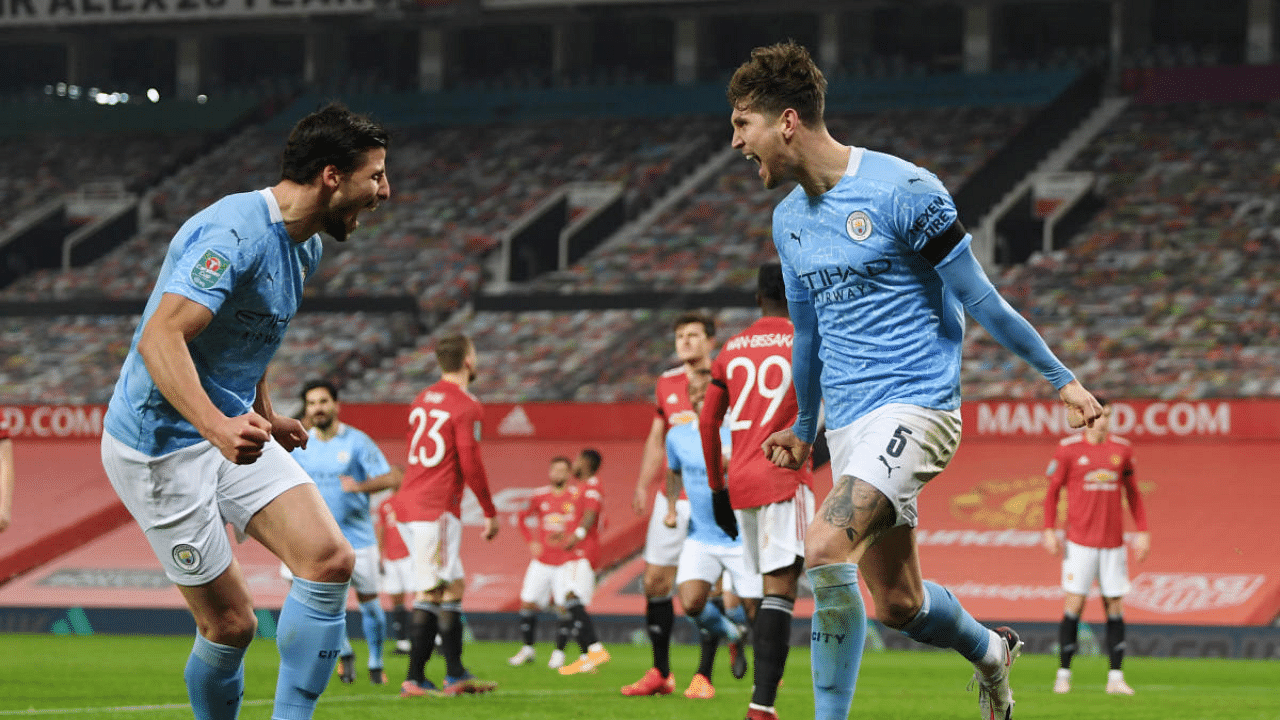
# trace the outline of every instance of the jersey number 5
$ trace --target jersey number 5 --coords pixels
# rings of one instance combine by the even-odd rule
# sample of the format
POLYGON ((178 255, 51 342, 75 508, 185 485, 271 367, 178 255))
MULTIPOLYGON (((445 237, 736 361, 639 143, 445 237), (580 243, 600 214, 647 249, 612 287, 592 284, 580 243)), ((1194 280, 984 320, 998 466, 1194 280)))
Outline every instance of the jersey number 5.
POLYGON ((438 409, 427 410, 421 407, 414 407, 410 414, 409 419, 414 428, 413 436, 409 447, 408 464, 426 467, 434 467, 440 463, 446 451, 446 443, 439 429, 450 419, 450 412, 438 409), (424 433, 433 446, 430 455, 422 442, 424 433), (431 426, 428 428, 429 417, 431 426))
POLYGON ((758 422, 766 426, 778 409, 791 385, 792 377, 791 367, 788 360, 778 355, 770 355, 761 362, 758 369, 750 359, 745 357, 735 357, 726 366, 726 373, 731 381, 739 368, 746 372, 745 382, 729 414, 731 432, 751 428, 752 423, 750 419, 739 420, 740 414, 753 390, 770 403, 758 422), (780 369, 780 379, 776 385, 769 385, 767 379, 773 366, 780 369))

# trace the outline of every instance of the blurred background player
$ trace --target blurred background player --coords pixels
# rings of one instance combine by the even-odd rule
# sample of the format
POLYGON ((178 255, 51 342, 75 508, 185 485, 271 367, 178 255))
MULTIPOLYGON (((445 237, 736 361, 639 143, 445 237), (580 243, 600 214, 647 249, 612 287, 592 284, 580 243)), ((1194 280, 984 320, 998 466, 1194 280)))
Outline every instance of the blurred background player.
POLYGON ((772 235, 782 265, 789 310, 795 328, 792 362, 798 409, 797 424, 767 438, 765 450, 776 464, 798 468, 808 459, 815 439, 820 402, 824 399, 834 485, 806 533, 806 567, 816 597, 811 644, 816 715, 821 720, 848 718, 865 639, 866 617, 858 581, 859 563, 881 622, 922 643, 956 650, 973 664, 981 716, 1007 720, 1014 709, 1008 674, 1022 643, 1011 628, 988 629, 974 620, 949 590, 922 578, 916 544, 917 498, 921 488, 947 466, 960 440, 959 383, 965 309, 1005 346, 1013 349, 1057 388, 1075 427, 1092 421, 1100 411, 1095 400, 1051 352, 1034 328, 1000 297, 970 249, 972 238, 959 220, 953 199, 935 175, 891 155, 842 144, 830 135, 823 117, 827 82, 806 49, 792 41, 755 49, 729 82, 733 147, 755 163, 767 189, 788 182, 798 183, 774 210, 772 235))
MULTIPOLYGON (((378 597, 378 569, 380 560, 370 507, 370 493, 397 488, 401 482, 402 471, 391 468, 379 447, 363 432, 339 420, 340 406, 337 387, 326 380, 313 380, 303 386, 301 397, 310 439, 305 448, 294 449, 292 455, 315 482, 344 535, 355 551, 356 557, 350 585, 355 592, 361 615, 362 627, 369 649, 367 665, 370 681, 375 684, 384 684, 383 644, 387 628, 386 616, 378 597)), ((344 633, 339 659, 341 680, 345 683, 354 682, 356 674, 354 649, 344 633)))
POLYGON ((1097 579, 1106 616, 1106 645, 1111 663, 1105 692, 1112 694, 1134 695, 1134 690, 1125 682, 1122 665, 1125 648, 1125 626, 1121 601, 1130 588, 1123 531, 1122 490, 1137 528, 1132 541, 1137 561, 1145 561, 1150 545, 1145 509, 1135 478, 1130 441, 1109 433, 1110 406, 1105 399, 1097 398, 1103 409, 1098 419, 1083 432, 1062 439, 1046 472, 1049 479, 1044 508, 1043 547, 1053 556, 1062 551, 1062 585, 1064 592, 1064 615, 1059 628, 1060 664, 1053 690, 1057 693, 1070 692, 1071 662, 1078 646, 1079 622, 1089 590, 1097 579), (1066 545, 1060 544, 1056 529, 1059 495, 1064 486, 1067 492, 1066 545))
POLYGON ((612 657, 600 642, 588 609, 594 595, 597 571, 600 561, 600 535, 602 519, 602 503, 601 482, 596 474, 603 460, 597 450, 589 448, 583 450, 573 463, 575 511, 572 531, 565 536, 564 547, 573 556, 557 569, 557 584, 565 589, 563 604, 581 652, 577 660, 558 669, 561 675, 569 675, 594 671, 612 657))
POLYGON ((13 502, 15 490, 15 469, 12 440, 8 429, 6 420, 0 417, 0 533, 11 525, 13 513, 13 502))
POLYGON ((781 265, 773 263, 759 267, 756 296, 763 317, 725 342, 712 365, 710 383, 701 413, 700 428, 711 491, 722 507, 726 502, 739 511, 746 572, 763 574, 763 598, 755 615, 753 640, 754 684, 747 717, 756 720, 776 718, 775 701, 789 651, 792 616, 803 564, 805 531, 815 512, 812 471, 808 462, 797 469, 777 467, 760 450, 767 437, 794 424, 797 413, 790 359, 794 330, 788 316, 781 265), (719 431, 731 407, 728 425, 733 438, 726 485, 719 431))
POLYGON ((645 444, 632 502, 635 513, 643 517, 651 494, 654 498, 652 513, 648 524, 643 556, 646 563, 643 582, 646 601, 645 619, 653 655, 653 667, 639 680, 622 688, 621 693, 627 696, 668 694, 675 690, 675 681, 670 672, 670 640, 674 619, 672 595, 680 552, 687 530, 689 508, 687 499, 678 499, 675 507, 677 520, 674 527, 668 527, 664 521, 668 513, 668 500, 661 486, 654 490, 664 458, 666 433, 671 427, 698 420, 689 402, 687 389, 691 378, 697 371, 709 368, 711 351, 715 335, 715 323, 710 317, 700 313, 684 313, 674 322, 675 352, 682 365, 664 372, 657 380, 655 393, 656 411, 645 444))
POLYGON ((312 481, 288 452, 308 441, 300 421, 274 412, 265 372, 302 300, 305 279, 315 276, 322 249, 321 230, 342 242, 357 227, 359 214, 390 197, 386 163, 388 136, 383 127, 335 103, 309 114, 294 126, 284 150, 279 183, 259 191, 228 195, 187 220, 172 239, 105 414, 101 445, 102 464, 114 489, 146 535, 168 578, 178 585, 199 629, 184 675, 195 718, 236 718, 244 690, 243 658, 257 624, 247 580, 232 553, 225 525, 232 524, 238 539, 252 535, 290 568, 295 578, 280 613, 276 641, 281 658, 272 717, 293 720, 309 719, 332 673, 345 631, 345 602, 355 555, 312 481))
POLYGON ((465 485, 473 491, 486 519, 480 536, 486 541, 495 538, 499 528, 479 445, 483 415, 482 404, 467 390, 476 373, 477 353, 468 337, 452 333, 438 339, 435 352, 442 378, 422 391, 410 405, 408 437, 408 467, 401 488, 390 501, 413 564, 415 600, 410 633, 411 650, 407 678, 402 684, 401 695, 408 697, 441 693, 450 695, 492 691, 497 683, 479 680, 462 664, 462 640, 461 605, 466 581, 460 555, 462 533, 461 504, 465 485), (444 686, 439 689, 425 677, 425 665, 434 649, 437 632, 446 663, 444 686))
MULTIPOLYGON (((669 470, 666 491, 669 500, 674 500, 682 490, 688 495, 690 510, 688 533, 680 554, 676 580, 683 610, 697 625, 701 638, 700 664, 684 695, 692 699, 710 699, 716 695, 711 676, 719 642, 741 643, 745 629, 730 620, 715 603, 708 601, 712 588, 727 570, 750 618, 761 596, 761 576, 746 569, 736 527, 722 528, 715 520, 711 490, 708 484, 702 443, 698 423, 685 423, 671 429, 667 434, 666 449, 669 470)), ((687 388, 694 412, 700 412, 711 375, 710 369, 696 371, 687 388)), ((735 656, 738 661, 733 674, 738 678, 745 676, 745 659, 739 646, 735 656)), ((677 518, 673 502, 664 520, 668 526, 675 526, 677 518)), ((720 439, 722 448, 730 445, 729 429, 720 427, 720 439)))
MULTIPOLYGON (((577 508, 575 488, 569 486, 572 464, 567 457, 559 456, 552 459, 548 471, 549 484, 539 487, 518 516, 518 527, 529 547, 531 558, 522 583, 519 616, 523 646, 508 662, 514 666, 533 662, 536 656, 535 643, 538 614, 553 605, 564 608, 564 589, 556 584, 558 567, 573 558, 573 554, 563 547, 567 535, 572 534, 577 508)), ((548 666, 556 669, 564 665, 563 647, 553 652, 548 666)))
POLYGON ((374 531, 379 551, 379 588, 386 596, 391 606, 388 621, 388 636, 394 640, 394 655, 408 655, 410 648, 408 630, 410 622, 410 610, 413 600, 413 575, 408 550, 398 529, 394 511, 389 501, 394 493, 383 491, 370 498, 374 506, 374 531))

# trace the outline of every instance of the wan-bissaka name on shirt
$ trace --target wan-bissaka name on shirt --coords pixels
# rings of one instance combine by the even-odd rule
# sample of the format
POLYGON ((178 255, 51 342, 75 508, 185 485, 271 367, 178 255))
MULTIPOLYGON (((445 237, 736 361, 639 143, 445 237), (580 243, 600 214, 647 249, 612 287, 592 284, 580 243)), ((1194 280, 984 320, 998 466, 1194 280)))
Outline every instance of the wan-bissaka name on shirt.
POLYGON ((793 347, 793 336, 789 334, 767 333, 754 335, 737 337, 732 339, 724 345, 724 350, 736 350, 746 348, 779 347, 793 347))

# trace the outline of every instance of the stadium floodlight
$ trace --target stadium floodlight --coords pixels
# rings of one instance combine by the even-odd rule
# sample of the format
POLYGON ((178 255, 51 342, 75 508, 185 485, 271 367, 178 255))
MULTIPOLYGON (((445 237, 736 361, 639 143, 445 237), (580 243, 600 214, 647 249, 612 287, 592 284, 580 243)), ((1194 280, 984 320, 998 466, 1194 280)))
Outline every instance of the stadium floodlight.
POLYGON ((202 105, 207 103, 208 99, 207 95, 203 94, 199 94, 196 98, 196 102, 202 105))
POLYGON ((66 82, 60 82, 56 84, 55 89, 56 94, 60 97, 66 97, 68 90, 68 86, 66 82))
POLYGON ((68 86, 67 91, 67 96, 71 99, 79 99, 81 94, 81 90, 80 86, 72 84, 68 86))
POLYGON ((160 95, 159 91, 155 88, 149 88, 146 93, 147 98, 153 103, 158 103, 160 99, 160 95))

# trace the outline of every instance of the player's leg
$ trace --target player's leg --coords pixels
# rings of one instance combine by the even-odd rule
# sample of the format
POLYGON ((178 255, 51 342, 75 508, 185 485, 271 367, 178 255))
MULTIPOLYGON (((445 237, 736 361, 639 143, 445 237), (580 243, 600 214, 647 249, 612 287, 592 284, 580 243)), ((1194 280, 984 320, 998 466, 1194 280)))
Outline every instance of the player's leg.
POLYGON ((801 485, 792 499, 760 507, 741 510, 739 519, 742 538, 744 571, 760 577, 762 599, 755 615, 752 636, 754 662, 752 694, 747 715, 755 720, 771 720, 776 717, 775 702, 789 652, 793 611, 803 565, 805 532, 814 515, 813 492, 801 485))
POLYGON ((496 688, 496 682, 477 679, 466 667, 462 660, 464 631, 462 612, 462 604, 465 588, 465 575, 460 554, 462 534, 462 521, 452 514, 447 513, 441 516, 444 526, 444 541, 440 577, 446 581, 441 597, 439 617, 439 632, 441 640, 441 649, 446 661, 446 676, 442 691, 447 694, 474 693, 489 692, 496 688))
POLYGON ((919 642, 942 648, 954 649, 974 665, 980 690, 980 706, 985 717, 1006 718, 1011 716, 1013 701, 1008 682, 1008 670, 1020 652, 1021 644, 1014 632, 1006 627, 992 631, 976 621, 949 590, 931 581, 924 581, 921 575, 914 528, 900 525, 887 531, 865 553, 862 560, 863 575, 876 606, 878 620, 919 642))
POLYGON ((1054 692, 1060 694, 1069 692, 1071 688, 1071 666, 1074 655, 1078 650, 1078 638, 1079 624, 1085 601, 1085 595, 1064 590, 1064 613, 1059 625, 1059 664, 1053 688, 1054 692))
POLYGON ((1079 624, 1087 595, 1099 575, 1101 558, 1099 549, 1080 545, 1068 540, 1063 543, 1063 558, 1061 566, 1061 583, 1064 594, 1064 613, 1059 629, 1059 655, 1060 665, 1055 678, 1054 691, 1058 693, 1070 692, 1071 662, 1078 649, 1078 638, 1079 624))
POLYGON ((561 669, 565 664, 565 649, 572 638, 574 622, 573 618, 562 605, 558 604, 554 606, 557 620, 555 647, 548 661, 548 667, 552 669, 561 669))
POLYGON ((815 600, 811 637, 812 671, 816 720, 844 720, 848 718, 856 685, 866 635, 866 612, 858 583, 858 563, 867 548, 895 522, 893 508, 879 491, 861 480, 846 475, 839 477, 806 532, 806 565, 815 600))
MULTIPOLYGON (((749 638, 750 624, 758 614, 763 592, 762 578, 758 571, 748 571, 745 555, 740 546, 729 552, 721 553, 720 559, 724 569, 721 578, 722 587, 731 588, 738 600, 737 610, 741 613, 738 619, 728 611, 725 616, 731 628, 738 637, 726 636, 730 659, 731 673, 735 679, 742 679, 746 674, 748 666, 745 650, 745 646, 749 638)), ((739 517, 739 528, 742 523, 739 517)))
POLYGON ((256 623, 246 581, 232 553, 216 498, 216 478, 225 461, 213 446, 205 442, 158 459, 146 456, 103 433, 100 456, 109 481, 144 533, 167 576, 179 587, 196 622, 197 634, 183 674, 196 720, 232 720, 238 715, 244 686, 243 656, 255 633, 256 623), (156 487, 165 488, 163 508, 156 503, 156 487))
POLYGON ((370 681, 375 684, 385 684, 383 647, 387 634, 387 619, 386 614, 379 600, 377 579, 378 553, 376 544, 356 550, 356 562, 353 570, 352 581, 361 615, 362 630, 368 644, 369 654, 367 665, 370 681))
POLYGON ((622 688, 623 695, 642 695, 667 694, 673 691, 675 682, 670 670, 670 640, 674 622, 674 608, 672 597, 679 556, 687 532, 689 509, 688 500, 677 500, 677 527, 668 529, 663 522, 668 509, 668 499, 660 492, 656 497, 648 526, 644 552, 646 567, 643 581, 646 598, 645 619, 653 656, 653 667, 638 681, 622 688))
POLYGON ((610 660, 611 656, 601 642, 587 608, 594 594, 595 578, 594 570, 588 560, 580 558, 563 564, 557 568, 554 594, 557 603, 565 608, 573 622, 573 631, 577 638, 582 653, 578 660, 571 664, 560 668, 559 672, 564 675, 596 671, 600 665, 610 660))
POLYGON ((552 572, 548 566, 534 559, 530 561, 523 579, 520 594, 519 627, 523 642, 522 646, 518 652, 507 661, 510 665, 517 666, 533 662, 537 653, 534 647, 537 627, 538 615, 542 607, 549 604, 551 597, 552 572))
MULTIPOLYGON (((294 575, 294 581, 283 605, 277 625, 277 644, 281 658, 273 716, 289 720, 310 718, 320 694, 326 688, 346 632, 346 595, 354 564, 354 551, 345 539, 314 484, 309 482, 291 487, 253 514, 244 527, 244 532, 255 538, 289 566, 294 575)), ((254 465, 244 467, 254 468, 268 457, 265 453, 254 465)))
POLYGON ((1125 623, 1123 617, 1123 597, 1130 589, 1127 567, 1127 549, 1123 547, 1100 549, 1099 582, 1106 618, 1106 642, 1110 665, 1106 692, 1110 694, 1132 695, 1136 692, 1125 682, 1122 665, 1126 647, 1125 640, 1125 623))
MULTIPOLYGON (((709 602, 709 597, 712 587, 711 583, 701 579, 679 576, 678 590, 683 610, 698 629, 700 643, 699 664, 684 695, 689 698, 708 699, 715 696, 712 678, 715 656, 720 642, 726 633, 724 627, 728 622, 715 603, 709 602)), ((681 568, 686 567, 691 541, 687 541, 686 550, 681 559, 681 568)))
POLYGON ((439 689, 425 676, 425 667, 434 651, 439 624, 439 606, 445 581, 441 578, 439 560, 444 533, 442 521, 438 520, 398 523, 398 529, 409 551, 410 581, 408 588, 414 591, 415 595, 409 628, 409 660, 405 679, 401 686, 401 697, 414 697, 439 694, 439 689))

